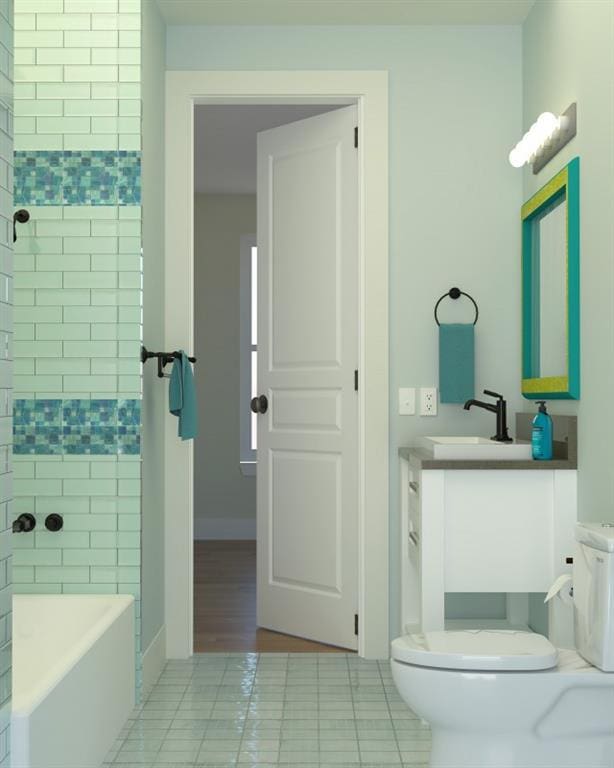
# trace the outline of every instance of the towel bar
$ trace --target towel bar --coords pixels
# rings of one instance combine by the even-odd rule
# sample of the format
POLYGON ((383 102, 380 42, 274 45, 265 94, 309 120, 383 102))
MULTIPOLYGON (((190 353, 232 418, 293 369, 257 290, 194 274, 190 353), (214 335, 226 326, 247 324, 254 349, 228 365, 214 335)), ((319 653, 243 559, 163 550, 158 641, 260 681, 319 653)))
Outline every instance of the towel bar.
MULTIPOLYGON (((179 358, 181 353, 178 350, 171 353, 163 352, 150 352, 145 346, 141 346, 141 362, 144 364, 148 359, 157 358, 158 362, 158 370, 157 375, 160 379, 164 377, 164 366, 172 362, 177 358, 179 358)), ((192 363, 196 362, 196 357, 188 357, 188 360, 192 363)))

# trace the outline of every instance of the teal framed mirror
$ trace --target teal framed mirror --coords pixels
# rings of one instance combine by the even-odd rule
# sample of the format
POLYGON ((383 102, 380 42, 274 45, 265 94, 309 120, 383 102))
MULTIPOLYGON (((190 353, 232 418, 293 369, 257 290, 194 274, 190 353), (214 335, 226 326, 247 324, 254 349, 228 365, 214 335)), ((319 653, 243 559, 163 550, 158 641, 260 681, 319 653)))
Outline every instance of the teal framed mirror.
POLYGON ((579 236, 580 232, 579 209, 579 158, 575 158, 522 206, 522 395, 530 399, 579 399, 580 395, 579 236))

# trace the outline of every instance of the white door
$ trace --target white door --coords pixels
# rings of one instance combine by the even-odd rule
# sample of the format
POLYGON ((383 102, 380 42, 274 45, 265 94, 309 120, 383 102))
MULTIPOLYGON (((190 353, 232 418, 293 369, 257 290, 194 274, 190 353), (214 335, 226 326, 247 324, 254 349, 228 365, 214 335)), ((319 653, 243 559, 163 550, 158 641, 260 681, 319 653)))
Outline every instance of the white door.
POLYGON ((350 106, 258 134, 258 318, 259 336, 258 393, 267 397, 268 409, 258 417, 257 521, 258 626, 350 649, 357 649, 355 626, 358 586, 357 437, 358 399, 354 381, 358 355, 358 203, 357 150, 355 146, 356 106, 350 106))

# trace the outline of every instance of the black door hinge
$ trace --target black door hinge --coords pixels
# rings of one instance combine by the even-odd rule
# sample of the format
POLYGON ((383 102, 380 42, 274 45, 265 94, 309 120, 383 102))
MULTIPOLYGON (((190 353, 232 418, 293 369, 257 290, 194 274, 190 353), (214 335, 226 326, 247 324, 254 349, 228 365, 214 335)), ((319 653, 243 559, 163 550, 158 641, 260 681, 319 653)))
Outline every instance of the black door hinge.
POLYGON ((358 126, 355 126, 354 131, 354 147, 357 148, 358 148, 358 126))
POLYGON ((358 369, 355 369, 354 374, 354 387, 355 391, 358 391, 358 369))
POLYGON ((354 617, 354 633, 357 637, 358 635, 359 619, 358 614, 355 614, 354 617))

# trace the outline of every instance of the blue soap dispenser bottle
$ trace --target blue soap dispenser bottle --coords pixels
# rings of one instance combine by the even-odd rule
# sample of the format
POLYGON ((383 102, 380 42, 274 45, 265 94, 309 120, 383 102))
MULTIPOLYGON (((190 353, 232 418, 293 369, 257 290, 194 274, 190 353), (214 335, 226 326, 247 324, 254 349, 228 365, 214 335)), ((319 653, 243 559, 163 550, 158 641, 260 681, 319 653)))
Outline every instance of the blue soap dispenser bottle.
POLYGON ((553 435, 552 420, 546 409, 546 401, 536 401, 539 405, 538 412, 534 418, 532 424, 532 451, 533 459, 538 460, 551 460, 553 449, 553 435))

